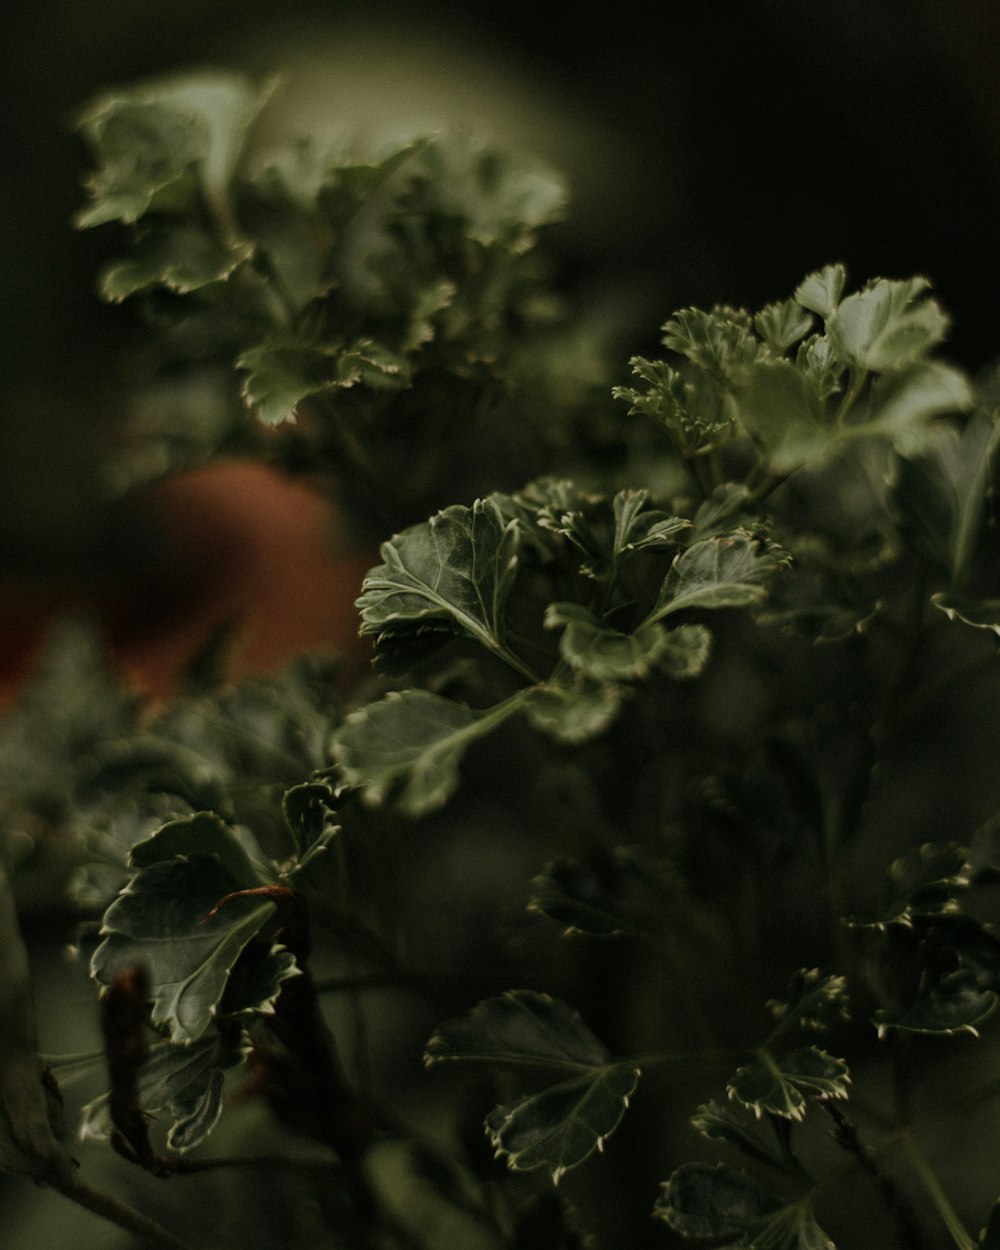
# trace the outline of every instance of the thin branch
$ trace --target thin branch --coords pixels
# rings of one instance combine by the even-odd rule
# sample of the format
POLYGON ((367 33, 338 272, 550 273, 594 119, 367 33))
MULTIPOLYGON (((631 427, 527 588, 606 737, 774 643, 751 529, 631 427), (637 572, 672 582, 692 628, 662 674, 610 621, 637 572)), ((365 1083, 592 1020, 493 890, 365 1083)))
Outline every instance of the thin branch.
POLYGON ((193 1250, 189 1245, 149 1218, 103 1191, 87 1184, 74 1175, 47 1178, 45 1183, 79 1206, 135 1235, 148 1250, 193 1250))

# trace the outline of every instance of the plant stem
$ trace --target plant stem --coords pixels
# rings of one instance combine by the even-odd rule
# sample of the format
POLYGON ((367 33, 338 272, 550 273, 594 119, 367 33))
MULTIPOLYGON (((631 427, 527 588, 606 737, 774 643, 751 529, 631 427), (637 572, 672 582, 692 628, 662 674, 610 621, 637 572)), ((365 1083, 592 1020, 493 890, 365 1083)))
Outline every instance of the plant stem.
POLYGON ((150 1250, 191 1250, 188 1244, 176 1237, 157 1223, 103 1191, 87 1184, 74 1175, 63 1177, 47 1178, 45 1183, 78 1205, 125 1230, 132 1233, 150 1250))
POLYGON ((909 1156, 914 1168, 934 1206, 952 1238, 957 1250, 977 1250, 975 1242, 964 1227, 921 1148, 908 1130, 902 1129, 897 1137, 909 1156))

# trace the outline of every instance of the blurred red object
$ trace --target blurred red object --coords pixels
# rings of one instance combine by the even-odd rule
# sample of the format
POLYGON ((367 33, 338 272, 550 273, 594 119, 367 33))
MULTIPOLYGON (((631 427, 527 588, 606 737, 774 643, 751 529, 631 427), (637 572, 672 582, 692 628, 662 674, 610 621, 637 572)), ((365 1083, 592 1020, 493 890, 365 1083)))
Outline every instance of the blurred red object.
POLYGON ((140 501, 160 539, 161 552, 148 569, 99 585, 6 583, 0 603, 0 705, 9 702, 28 678, 53 620, 75 609, 92 612, 104 627, 111 657, 127 681, 141 694, 157 700, 178 693, 189 664, 216 634, 227 629, 223 669, 227 680, 276 669, 306 650, 336 651, 344 658, 342 684, 347 685, 363 671, 368 647, 358 638, 358 616, 354 606, 364 573, 375 562, 372 552, 353 549, 337 535, 337 519, 328 498, 294 478, 255 462, 231 460, 184 472, 150 487, 140 501))

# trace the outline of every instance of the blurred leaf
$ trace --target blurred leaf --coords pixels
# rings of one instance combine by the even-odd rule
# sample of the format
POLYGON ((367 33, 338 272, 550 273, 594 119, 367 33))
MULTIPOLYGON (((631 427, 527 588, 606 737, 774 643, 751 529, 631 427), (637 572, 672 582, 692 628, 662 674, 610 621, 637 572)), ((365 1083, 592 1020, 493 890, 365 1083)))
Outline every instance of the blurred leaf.
POLYGON ((977 1026, 992 1014, 997 1004, 997 994, 991 990, 981 990, 975 971, 962 969, 947 975, 907 1007, 881 1009, 875 1012, 873 1021, 881 1038, 891 1029, 928 1035, 949 1036, 964 1033, 978 1036, 977 1026))
POLYGON ((808 373, 787 360, 763 360, 755 363, 745 375, 738 393, 739 416, 751 435, 762 444, 771 470, 777 474, 787 474, 804 464, 821 457, 829 451, 836 437, 831 431, 819 389, 808 373))
POLYGON ((185 294, 226 279, 251 255, 250 245, 240 242, 224 244, 198 225, 181 223, 160 225, 143 229, 132 246, 132 253, 127 259, 113 263, 103 271, 100 281, 100 292, 106 300, 117 303, 140 291, 160 285, 178 294, 185 294))
POLYGON ((560 924, 564 936, 584 935, 602 937, 648 933, 656 929, 660 912, 676 894, 676 884, 663 868, 631 848, 619 847, 614 850, 608 863, 601 865, 601 871, 572 860, 560 860, 550 863, 531 882, 532 891, 527 910, 544 915, 560 924))
POLYGON ((403 362, 376 344, 367 341, 345 346, 319 348, 294 344, 253 347, 237 359, 237 367, 247 374, 243 388, 244 398, 266 425, 278 425, 287 420, 294 420, 298 403, 307 397, 353 386, 373 375, 388 377, 400 374, 403 362))
POLYGON ((92 958, 91 975, 103 985, 110 985, 118 973, 141 964, 148 972, 153 1005, 152 1022, 167 1027, 174 1042, 190 1042, 199 1039, 209 1027, 223 995, 230 972, 245 947, 274 916, 274 903, 248 897, 233 898, 212 916, 212 908, 239 885, 215 858, 197 857, 155 863, 139 872, 106 911, 103 927, 104 939, 92 958))
POLYGON ((533 687, 526 691, 519 707, 535 728, 564 743, 577 744, 599 736, 613 721, 619 712, 623 696, 622 687, 609 683, 602 684, 585 679, 572 684, 549 681, 533 687))
POLYGON ((512 1170, 521 1172, 545 1167, 557 1185, 565 1172, 581 1164, 596 1150, 603 1150, 604 1142, 620 1123, 639 1080, 639 1069, 613 1065, 561 1083, 514 1104, 498 1107, 486 1118, 486 1129, 498 1156, 505 1156, 512 1170))
POLYGON ((827 333, 839 356, 854 368, 873 371, 894 370, 917 361, 944 338, 948 325, 947 319, 936 302, 929 299, 916 302, 929 285, 925 278, 897 281, 880 279, 841 301, 834 313, 827 318, 827 333))
POLYGON ((819 1033, 848 1020, 850 1016, 846 977, 824 974, 819 968, 803 968, 796 971, 790 979, 785 998, 772 1000, 767 1003, 768 1010, 776 1021, 793 1018, 801 1028, 819 1033))
POLYGON ((1000 599, 973 599, 940 592, 931 596, 931 602, 952 621, 959 621, 975 628, 989 630, 1000 635, 1000 599))
POLYGON ((781 354, 809 333, 813 325, 813 319, 800 300, 791 299, 783 302, 770 304, 754 316, 754 327, 757 333, 775 353, 781 354))
POLYGON ((545 623, 548 628, 564 627, 560 639, 560 653, 573 669, 597 681, 625 681, 646 676, 657 664, 666 647, 668 632, 655 622, 642 623, 632 634, 624 634, 605 625, 590 610, 577 603, 554 603, 546 610, 545 623))
POLYGON ((840 301, 846 279, 845 267, 840 263, 829 265, 808 275, 794 292, 794 300, 803 307, 827 319, 834 313, 840 301))
POLYGON ((774 1165, 780 1163, 768 1144, 755 1131, 752 1121, 748 1123, 745 1112, 740 1112, 732 1106, 711 1101, 699 1107, 691 1119, 691 1125, 708 1140, 725 1142, 736 1147, 749 1157, 758 1161, 774 1165))

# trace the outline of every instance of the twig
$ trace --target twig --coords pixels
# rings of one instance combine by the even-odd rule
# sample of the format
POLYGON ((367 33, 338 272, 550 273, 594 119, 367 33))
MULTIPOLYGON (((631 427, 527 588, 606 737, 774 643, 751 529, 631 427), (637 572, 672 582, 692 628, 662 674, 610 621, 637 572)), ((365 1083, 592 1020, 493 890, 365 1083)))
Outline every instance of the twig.
POLYGON ((47 1178, 45 1183, 73 1202, 136 1236, 148 1250, 193 1250, 189 1245, 152 1220, 103 1191, 87 1184, 74 1175, 47 1178))

